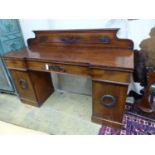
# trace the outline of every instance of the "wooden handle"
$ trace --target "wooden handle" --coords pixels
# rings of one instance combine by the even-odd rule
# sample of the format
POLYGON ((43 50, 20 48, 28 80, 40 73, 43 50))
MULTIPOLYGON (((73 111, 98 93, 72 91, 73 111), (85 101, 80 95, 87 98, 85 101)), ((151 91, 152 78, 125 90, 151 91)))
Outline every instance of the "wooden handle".
POLYGON ((50 65, 46 64, 45 67, 46 70, 49 70, 59 72, 66 72, 65 68, 64 68, 60 66, 54 65, 50 65))

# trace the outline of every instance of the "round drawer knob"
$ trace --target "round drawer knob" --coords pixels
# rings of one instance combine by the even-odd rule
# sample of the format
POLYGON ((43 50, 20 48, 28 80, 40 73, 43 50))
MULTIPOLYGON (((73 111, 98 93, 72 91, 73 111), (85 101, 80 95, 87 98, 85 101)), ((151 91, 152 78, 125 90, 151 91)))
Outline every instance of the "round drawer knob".
POLYGON ((116 98, 114 96, 110 95, 107 94, 107 95, 102 96, 101 99, 101 104, 106 107, 109 108, 113 107, 114 105, 115 107, 116 102, 116 98))

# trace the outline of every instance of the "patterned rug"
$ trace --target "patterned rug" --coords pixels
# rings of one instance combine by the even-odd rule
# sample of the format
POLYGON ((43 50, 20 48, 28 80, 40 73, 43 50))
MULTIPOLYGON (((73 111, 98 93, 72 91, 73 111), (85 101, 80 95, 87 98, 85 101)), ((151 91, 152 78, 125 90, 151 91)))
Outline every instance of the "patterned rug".
MULTIPOLYGON (((123 121, 123 126, 121 130, 116 129, 105 126, 102 126, 99 132, 99 135, 155 135, 155 122, 147 120, 141 117, 132 115, 133 114, 127 114, 127 112, 124 116, 123 121)), ((129 106, 126 106, 126 109, 129 109, 129 106)))

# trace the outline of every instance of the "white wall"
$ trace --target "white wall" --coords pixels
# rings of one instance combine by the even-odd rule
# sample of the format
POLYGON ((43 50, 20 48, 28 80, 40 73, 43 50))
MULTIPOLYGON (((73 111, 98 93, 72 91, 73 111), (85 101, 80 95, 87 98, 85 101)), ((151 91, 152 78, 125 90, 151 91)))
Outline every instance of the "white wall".
POLYGON ((52 29, 80 29, 95 28, 103 28, 104 26, 109 20, 108 19, 106 20, 49 20, 49 24, 52 29))
POLYGON ((127 20, 117 19, 118 20, 114 19, 105 19, 103 20, 49 20, 49 22, 50 28, 55 29, 88 29, 95 28, 93 29, 98 28, 121 28, 119 32, 118 33, 118 37, 123 38, 123 37, 126 38, 127 36, 127 20))
POLYGON ((132 39, 134 42, 134 48, 139 50, 140 49, 139 45, 142 40, 149 37, 149 33, 151 29, 151 28, 155 26, 155 19, 150 20, 152 19, 148 20, 135 20, 128 22, 128 38, 132 39))
POLYGON ((128 38, 133 40, 134 42, 134 49, 140 49, 139 46, 140 42, 145 38, 149 37, 149 33, 151 28, 155 26, 155 19, 149 20, 131 20, 129 21, 125 19, 114 19, 94 20, 33 20, 21 19, 20 22, 21 27, 23 34, 25 42, 26 44, 27 39, 30 38, 34 37, 34 33, 31 31, 36 30, 40 30, 59 29, 76 29, 103 28, 120 28, 120 30, 118 33, 118 37, 123 38, 128 38))
POLYGON ((19 20, 20 24, 24 39, 26 46, 27 44, 27 40, 28 38, 32 38, 34 37, 34 33, 31 31, 36 30, 43 30, 50 29, 50 24, 49 26, 48 20, 31 20, 21 19, 19 20))

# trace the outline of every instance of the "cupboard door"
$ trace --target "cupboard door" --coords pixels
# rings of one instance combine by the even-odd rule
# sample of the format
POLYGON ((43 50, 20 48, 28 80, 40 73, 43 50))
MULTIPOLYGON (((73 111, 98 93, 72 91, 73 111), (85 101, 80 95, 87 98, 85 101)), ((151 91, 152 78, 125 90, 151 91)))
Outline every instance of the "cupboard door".
POLYGON ((11 73, 13 77, 17 91, 18 91, 20 98, 22 102, 30 103, 31 105, 35 105, 37 104, 37 100, 35 94, 31 80, 28 72, 14 70, 12 71, 11 72, 11 73))
POLYGON ((102 123, 106 125, 113 126, 121 127, 123 116, 125 104, 127 92, 127 86, 115 84, 101 82, 97 81, 93 81, 93 114, 92 119, 96 120, 100 123, 102 123))

